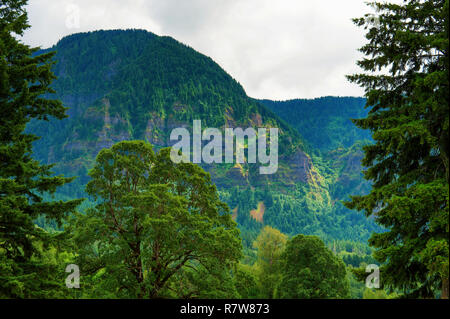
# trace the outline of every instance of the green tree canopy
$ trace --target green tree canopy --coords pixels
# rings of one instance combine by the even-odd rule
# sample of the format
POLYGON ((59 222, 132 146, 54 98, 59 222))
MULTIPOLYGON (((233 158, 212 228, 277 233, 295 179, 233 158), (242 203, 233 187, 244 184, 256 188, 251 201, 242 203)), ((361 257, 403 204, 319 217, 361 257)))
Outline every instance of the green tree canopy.
POLYGON ((365 88, 369 113, 366 118, 354 121, 359 127, 372 130, 375 143, 364 147, 365 155, 362 164, 368 167, 364 177, 373 182, 371 193, 365 196, 353 196, 351 202, 347 203, 347 207, 364 211, 367 216, 373 215, 378 223, 389 230, 385 232, 373 234, 368 243, 376 248, 375 256, 383 265, 381 271, 381 282, 387 287, 400 290, 413 297, 433 297, 437 289, 442 288, 442 296, 448 298, 449 252, 449 55, 448 46, 449 0, 409 0, 400 4, 372 3, 378 14, 372 25, 368 16, 354 20, 357 25, 366 27, 368 42, 359 50, 367 56, 357 63, 366 73, 349 76, 349 80, 365 88))
POLYGON ((240 298, 249 299, 256 298, 260 298, 261 295, 260 290, 258 283, 258 279, 255 273, 255 268, 256 267, 240 263, 236 267, 234 274, 234 284, 238 293, 240 298))
MULTIPOLYGON (((209 276, 226 276, 224 272, 241 258, 241 246, 239 232, 225 204, 219 200, 215 185, 211 184, 210 175, 197 165, 190 163, 174 164, 170 158, 170 148, 165 148, 155 154, 150 144, 143 141, 124 141, 116 144, 109 149, 104 149, 98 154, 94 168, 90 172, 91 180, 85 189, 97 200, 98 204, 85 215, 79 214, 74 220, 71 228, 74 244, 78 247, 79 263, 82 272, 89 275, 87 281, 95 291, 94 296, 136 297, 141 298, 201 296, 198 285, 208 280, 214 282, 209 276)), ((222 281, 218 281, 215 287, 219 290, 222 281)))
POLYGON ((299 234, 288 241, 282 259, 281 273, 282 277, 280 284, 278 285, 276 294, 278 298, 322 299, 329 298, 349 298, 349 283, 346 274, 346 269, 344 263, 329 250, 317 236, 307 236, 299 234))

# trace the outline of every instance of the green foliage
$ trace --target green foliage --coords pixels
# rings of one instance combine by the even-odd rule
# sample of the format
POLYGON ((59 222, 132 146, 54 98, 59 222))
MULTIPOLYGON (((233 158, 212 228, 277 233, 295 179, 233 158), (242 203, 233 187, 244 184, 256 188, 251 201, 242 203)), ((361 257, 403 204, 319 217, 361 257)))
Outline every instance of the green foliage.
MULTIPOLYGON (((112 30, 75 34, 64 38, 48 50, 56 50, 54 71, 58 78, 52 85, 68 109, 69 119, 46 122, 32 121, 26 128, 45 137, 34 143, 36 151, 35 157, 44 163, 56 161, 55 172, 78 178, 58 191, 56 199, 66 199, 85 195, 84 187, 89 181, 88 171, 93 167, 96 156, 101 149, 111 147, 115 142, 133 139, 147 140, 157 149, 170 145, 169 136, 173 127, 190 126, 193 119, 201 119, 203 127, 239 126, 244 127, 275 126, 280 128, 280 171, 270 177, 258 175, 257 165, 243 164, 243 171, 249 175, 245 178, 240 174, 231 174, 233 164, 201 166, 209 172, 223 199, 233 211, 237 206, 237 221, 240 228, 244 247, 249 249, 263 226, 270 225, 289 235, 300 233, 317 235, 327 242, 334 240, 366 241, 372 232, 381 230, 373 222, 344 207, 339 201, 347 198, 349 193, 363 193, 368 187, 362 183, 359 163, 352 148, 326 155, 312 156, 312 162, 295 172, 292 168, 302 162, 295 158, 289 162, 285 160, 295 151, 310 151, 296 130, 281 120, 258 101, 248 98, 240 85, 209 58, 168 37, 159 37, 144 30, 112 30), (309 174, 310 167, 326 178, 316 188, 312 181, 298 179, 302 173, 309 174), (262 200, 266 208, 263 223, 253 220, 250 213, 262 200)), ((339 117, 339 121, 350 122, 347 116, 357 116, 357 107, 362 99, 328 98, 321 102, 326 111, 338 105, 341 111, 319 120, 332 130, 333 116, 339 117)), ((318 133, 315 126, 308 126, 309 137, 318 133)), ((46 227, 56 226, 38 219, 39 225, 46 227)), ((81 208, 85 210, 94 203, 86 202, 81 208)), ((332 144, 343 144, 336 139, 332 144)), ((297 113, 302 114, 302 108, 298 108, 297 113)), ((333 139, 341 137, 333 134, 333 139)))
POLYGON ((298 99, 283 101, 260 100, 260 102, 266 106, 287 123, 296 129, 307 142, 311 144, 314 148, 325 152, 340 147, 352 147, 357 141, 364 140, 370 140, 370 134, 366 131, 360 129, 354 126, 350 120, 365 117, 368 111, 364 109, 365 99, 354 97, 332 97, 328 96, 312 99, 298 99))
POLYGON ((346 208, 340 201, 348 199, 351 194, 368 194, 371 185, 363 178, 361 160, 363 156, 362 147, 371 142, 370 133, 353 125, 350 118, 361 118, 367 115, 367 111, 363 107, 365 99, 349 97, 324 97, 310 100, 299 99, 284 101, 260 100, 265 105, 284 121, 297 129, 308 144, 312 145, 312 163, 323 178, 320 183, 321 189, 311 189, 301 186, 278 195, 273 195, 273 208, 266 210, 265 221, 271 225, 290 235, 298 233, 318 236, 327 242, 338 240, 367 241, 373 231, 380 232, 384 229, 374 224, 373 220, 365 218, 359 214, 346 208))
POLYGON ((168 146, 170 130, 183 124, 190 126, 193 119, 201 119, 203 125, 213 127, 222 127, 228 122, 232 126, 239 125, 243 127, 249 124, 256 115, 264 124, 280 128, 283 132, 280 142, 280 148, 285 152, 293 151, 302 144, 297 132, 274 117, 272 113, 257 102, 247 97, 241 85, 220 68, 214 61, 189 47, 169 37, 160 37, 143 30, 112 30, 75 34, 64 38, 55 46, 43 52, 56 50, 54 72, 58 78, 53 85, 63 102, 70 107, 69 119, 60 123, 51 121, 47 124, 32 122, 28 129, 50 136, 44 141, 37 142, 41 151, 38 155, 39 159, 47 160, 50 153, 57 161, 70 162, 77 160, 76 167, 89 167, 86 162, 77 163, 83 157, 93 159, 99 150, 123 139, 148 139, 153 144, 160 146, 168 146), (111 127, 105 127, 103 121, 108 113, 111 127), (56 130, 60 134, 50 134, 56 130))
POLYGON ((343 262, 330 251, 318 237, 314 236, 306 236, 301 234, 294 237, 287 242, 286 248, 282 256, 282 261, 281 272, 282 278, 277 290, 276 297, 281 298, 349 298, 350 294, 346 268, 343 262))
POLYGON ((396 293, 388 294, 385 290, 381 289, 370 289, 366 288, 363 293, 363 299, 395 299, 399 297, 396 293))
MULTIPOLYGON (((282 273, 291 273, 299 264, 298 258, 281 261, 287 236, 301 233, 320 236, 347 264, 356 267, 371 260, 370 251, 362 243, 375 228, 373 222, 345 209, 339 202, 352 190, 362 194, 368 187, 361 182, 357 140, 365 138, 365 133, 349 124, 348 118, 367 115, 360 107, 362 99, 328 97, 311 101, 280 102, 279 107, 272 108, 270 101, 262 101, 287 122, 281 120, 257 101, 247 97, 241 86, 209 58, 172 39, 140 30, 99 31, 67 36, 49 50, 30 49, 16 40, 26 26, 26 14, 21 8, 27 1, 4 1, 0 9, 0 69, 1 117, 0 172, 0 297, 74 298, 274 298, 283 292, 276 287, 289 286, 289 297, 340 297, 347 296, 340 262, 333 255, 319 254, 319 259, 300 260, 304 272, 315 271, 316 265, 332 265, 333 270, 318 291, 310 290, 304 273, 288 282, 282 273), (244 164, 237 175, 229 175, 232 165, 215 168, 207 167, 221 191, 216 190, 207 172, 192 164, 173 164, 169 158, 168 139, 171 128, 192 124, 192 119, 201 119, 204 126, 274 126, 280 128, 280 175, 273 177, 260 176, 253 165, 244 164), (81 268, 81 290, 72 291, 64 287, 65 265, 76 262, 81 268), (69 225, 63 225, 63 217, 74 210, 81 201, 72 199, 85 195, 85 191, 92 197, 79 206, 83 213, 75 213, 69 225), (230 205, 241 230, 245 256, 242 260, 239 232, 224 201, 230 205), (265 207, 264 216, 259 222, 249 214, 263 203, 265 207), (312 148, 302 141, 299 132, 308 138, 308 143, 323 150, 310 155, 312 148), (131 139, 147 140, 159 151, 156 155, 150 145, 144 141, 116 142, 131 139), (291 168, 305 159, 306 166, 294 172, 291 168), (56 176, 52 173, 78 175, 77 179, 56 176), (65 110, 58 98, 68 107, 69 118, 65 118, 65 110), (332 280, 337 282, 334 291, 327 288, 332 280), (69 243, 72 249, 70 253, 60 248, 69 243), (42 165, 33 158, 47 164, 56 162, 56 166, 42 165), (310 174, 302 180, 297 179, 299 174, 310 174), (286 159, 297 153, 302 158, 286 159), (45 137, 38 140, 33 134, 45 137)), ((421 256, 438 273, 446 270, 444 260, 435 258, 435 250, 446 250, 440 241, 429 243, 421 256)), ((352 297, 363 293, 352 280, 352 297)))
POLYGON ((353 299, 362 299, 365 289, 365 283, 357 279, 355 275, 352 272, 352 266, 347 267, 347 276, 349 284, 350 298, 353 299))
POLYGON ((170 284, 167 291, 168 293, 167 297, 174 298, 192 298, 213 299, 236 298, 241 298, 236 288, 233 275, 229 267, 224 267, 215 261, 214 261, 205 267, 200 267, 183 269, 180 273, 175 274, 170 280, 170 284))
POLYGON ((280 280, 281 253, 283 253, 287 240, 287 236, 281 233, 280 231, 269 226, 265 226, 261 231, 254 243, 254 247, 257 249, 257 260, 256 264, 257 268, 258 282, 262 298, 274 298, 275 289, 280 280))
POLYGON ((68 231, 72 233, 79 266, 89 278, 89 285, 92 289, 92 296, 111 296, 129 298, 188 297, 223 297, 235 294, 233 284, 226 290, 223 283, 230 280, 227 272, 241 258, 241 245, 238 230, 225 204, 219 200, 215 185, 211 183, 210 176, 197 165, 189 163, 174 164, 170 158, 170 148, 165 148, 155 155, 150 144, 142 141, 124 141, 100 152, 97 157, 95 166, 89 173, 92 179, 87 185, 86 191, 97 200, 98 204, 84 215, 79 214, 74 218, 68 231), (204 290, 206 283, 210 286, 209 290, 204 290))
POLYGON ((256 266, 251 266, 241 263, 237 265, 234 275, 234 284, 238 293, 239 293, 240 298, 247 299, 257 298, 261 298, 260 287, 258 284, 258 278, 255 274, 258 270, 256 266))
POLYGON ((51 165, 42 165, 32 158, 32 143, 38 139, 37 135, 24 133, 25 127, 30 120, 48 120, 49 116, 59 119, 65 118, 65 109, 59 100, 43 97, 55 92, 49 86, 55 77, 51 71, 51 59, 54 53, 35 54, 38 49, 29 47, 18 40, 28 26, 26 13, 23 9, 27 1, 19 0, 5 0, 0 5, 0 108, 2 113, 0 120, 0 297, 13 298, 25 298, 48 297, 55 290, 55 297, 59 286, 53 273, 57 264, 45 262, 44 251, 57 241, 57 237, 36 226, 33 221, 40 215, 48 221, 53 220, 60 226, 64 217, 75 209, 82 200, 56 201, 44 201, 44 194, 53 194, 61 186, 73 180, 62 176, 52 176, 51 165))
POLYGON ((377 223, 387 228, 387 232, 375 233, 368 242, 376 249, 374 256, 383 264, 381 270, 382 282, 385 287, 399 290, 411 297, 434 297, 438 289, 442 286, 442 296, 448 299, 449 249, 449 159, 449 53, 448 48, 449 2, 443 0, 411 1, 398 4, 380 3, 376 2, 372 4, 379 14, 379 26, 370 26, 365 18, 355 19, 357 26, 365 26, 368 43, 359 50, 367 56, 357 63, 366 73, 349 76, 349 80, 365 88, 369 112, 367 117, 354 121, 358 127, 371 130, 375 144, 365 146, 363 164, 368 167, 364 177, 372 182, 372 189, 367 196, 352 196, 352 201, 346 204, 350 208, 361 210, 368 216, 373 215, 377 223))

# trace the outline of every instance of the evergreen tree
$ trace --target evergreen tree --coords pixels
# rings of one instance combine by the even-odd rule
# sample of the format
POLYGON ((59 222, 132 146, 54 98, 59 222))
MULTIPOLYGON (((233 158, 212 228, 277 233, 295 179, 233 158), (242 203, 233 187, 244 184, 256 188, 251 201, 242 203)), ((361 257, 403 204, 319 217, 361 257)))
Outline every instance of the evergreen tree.
POLYGON ((363 147, 366 154, 362 164, 368 167, 364 177, 373 182, 371 193, 365 196, 353 196, 347 207, 364 211, 367 216, 373 215, 378 223, 386 228, 386 232, 373 234, 369 241, 370 245, 376 248, 375 256, 383 265, 381 269, 381 281, 386 287, 399 289, 411 297, 433 297, 437 289, 442 288, 441 296, 448 299, 449 253, 449 56, 448 48, 449 0, 409 0, 400 4, 372 3, 379 15, 374 19, 369 16, 353 20, 358 25, 368 29, 366 36, 369 42, 360 49, 367 57, 357 63, 366 73, 349 76, 349 80, 365 88, 369 113, 366 118, 355 120, 356 126, 373 131, 374 144, 363 147))
POLYGON ((47 120, 51 117, 62 119, 65 115, 65 110, 60 101, 45 97, 55 92, 49 87, 54 77, 51 71, 51 61, 52 53, 37 55, 33 54, 39 49, 27 46, 18 39, 29 26, 24 8, 26 0, 5 0, 0 3, 0 183, 0 297, 46 297, 49 289, 61 284, 50 279, 56 277, 48 265, 39 261, 40 247, 46 249, 55 238, 35 225, 34 220, 41 215, 45 216, 48 220, 53 219, 61 225, 62 218, 68 213, 73 211, 81 200, 61 201, 45 201, 42 196, 54 193, 58 187, 73 180, 62 176, 52 177, 51 166, 43 165, 32 159, 32 142, 39 138, 35 135, 25 133, 25 128, 30 119, 47 120))

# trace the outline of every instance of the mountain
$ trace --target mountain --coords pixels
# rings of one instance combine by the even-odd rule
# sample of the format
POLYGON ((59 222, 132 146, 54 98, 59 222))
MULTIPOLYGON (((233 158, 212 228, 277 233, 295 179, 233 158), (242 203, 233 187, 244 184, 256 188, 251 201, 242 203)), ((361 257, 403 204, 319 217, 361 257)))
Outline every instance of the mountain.
MULTIPOLYGON (((359 97, 336 97, 328 96, 312 99, 296 99, 283 101, 259 100, 257 101, 266 106, 276 114, 283 121, 296 129, 313 149, 319 153, 318 157, 324 166, 324 170, 333 173, 332 182, 329 186, 330 195, 334 200, 347 199, 349 195, 369 193, 370 185, 363 177, 361 161, 363 157, 362 146, 372 141, 369 130, 363 130, 354 125, 351 120, 366 117, 369 111, 365 108, 366 99, 359 97)), ((339 207, 338 209, 345 212, 345 207, 339 207)))
POLYGON ((371 136, 369 130, 363 130, 354 125, 350 120, 366 117, 369 111, 365 108, 366 99, 358 97, 334 97, 328 96, 312 99, 298 99, 283 101, 259 100, 259 102, 266 106, 289 125, 295 128, 314 149, 319 151, 322 159, 328 162, 328 166, 334 171, 338 171, 338 176, 330 190, 333 198, 345 198, 351 194, 360 194, 369 191, 369 184, 363 179, 361 161, 363 157, 362 146, 371 142, 371 136))
MULTIPOLYGON (((100 150, 122 140, 135 139, 147 140, 157 148, 171 145, 170 132, 177 127, 192 129, 193 120, 201 120, 202 127, 214 127, 222 130, 226 127, 279 127, 279 168, 274 175, 261 175, 258 170, 259 164, 228 164, 202 165, 211 175, 219 190, 220 195, 229 205, 236 220, 241 227, 244 243, 248 248, 263 225, 271 225, 288 234, 302 233, 320 235, 325 241, 338 240, 365 241, 374 229, 374 224, 357 213, 344 209, 333 186, 342 176, 342 167, 333 167, 327 159, 313 149, 314 141, 302 137, 311 135, 274 114, 274 108, 268 107, 269 101, 260 102, 247 96, 242 86, 210 58, 169 37, 161 37, 143 30, 114 30, 74 34, 62 39, 54 46, 41 52, 56 51, 53 70, 57 78, 53 84, 57 96, 68 109, 68 118, 61 121, 32 121, 27 129, 42 137, 34 146, 35 156, 44 163, 55 163, 55 172, 78 177, 72 184, 61 191, 57 197, 84 196, 84 186, 89 179, 86 172, 91 168, 96 155, 100 150)), ((334 154, 347 163, 343 152, 334 154)))
POLYGON ((327 151, 341 147, 352 147, 357 141, 370 140, 371 138, 369 131, 360 129, 351 122, 351 119, 363 118, 367 116, 368 110, 364 108, 366 102, 365 98, 357 97, 334 97, 329 96, 312 99, 298 99, 283 101, 259 100, 259 102, 266 106, 287 123, 293 127, 314 147, 323 151, 327 151))

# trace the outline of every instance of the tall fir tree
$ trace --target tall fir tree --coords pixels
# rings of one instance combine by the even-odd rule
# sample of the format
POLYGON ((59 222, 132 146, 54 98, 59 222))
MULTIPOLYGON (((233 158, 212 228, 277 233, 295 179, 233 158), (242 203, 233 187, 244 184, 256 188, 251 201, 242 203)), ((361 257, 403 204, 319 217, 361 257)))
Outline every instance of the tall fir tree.
POLYGON ((368 116, 354 121, 360 128, 372 130, 374 143, 364 147, 365 155, 363 165, 367 167, 365 178, 373 182, 372 189, 367 196, 353 196, 351 201, 345 204, 349 207, 364 211, 367 216, 372 215, 379 224, 386 228, 386 232, 373 234, 369 241, 370 245, 376 248, 375 258, 382 263, 381 282, 385 287, 398 289, 409 297, 435 297, 440 290, 441 297, 448 299, 449 258, 449 73, 448 30, 449 0, 409 0, 399 4, 394 4, 375 2, 370 4, 376 11, 376 16, 367 15, 353 21, 359 26, 365 26, 367 42, 360 50, 366 57, 357 63, 366 73, 348 76, 349 80, 363 87, 367 98, 368 116))
POLYGON ((32 119, 47 120, 51 117, 61 119, 65 117, 65 109, 60 101, 47 97, 55 92, 49 86, 55 77, 51 71, 53 53, 35 55, 39 48, 31 48, 19 40, 28 26, 25 8, 27 0, 2 0, 0 4, 0 180, 0 297, 47 297, 50 289, 61 284, 50 280, 58 276, 50 273, 49 265, 40 261, 40 252, 51 244, 56 236, 37 227, 33 221, 42 214, 48 219, 56 220, 60 224, 66 214, 73 211, 82 200, 60 201, 44 201, 44 195, 54 193, 58 187, 69 182, 73 179, 60 176, 52 176, 51 165, 42 165, 32 158, 32 143, 39 137, 25 132, 27 123, 32 119))

